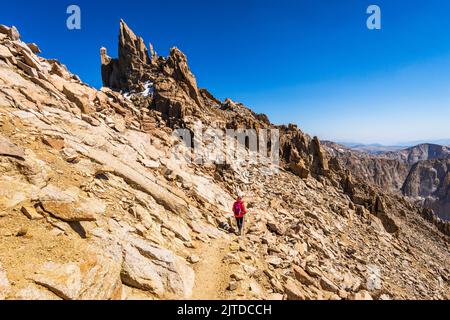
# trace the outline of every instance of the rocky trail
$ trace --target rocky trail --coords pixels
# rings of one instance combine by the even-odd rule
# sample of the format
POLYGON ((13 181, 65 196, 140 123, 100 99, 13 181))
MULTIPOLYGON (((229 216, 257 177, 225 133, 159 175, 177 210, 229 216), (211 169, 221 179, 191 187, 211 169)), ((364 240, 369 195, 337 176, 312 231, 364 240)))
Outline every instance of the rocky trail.
POLYGON ((232 239, 226 238, 215 240, 210 243, 203 245, 199 252, 200 261, 194 268, 197 275, 191 299, 194 300, 222 300, 226 298, 226 291, 229 284, 229 277, 231 273, 229 266, 223 263, 224 258, 229 251, 232 239))

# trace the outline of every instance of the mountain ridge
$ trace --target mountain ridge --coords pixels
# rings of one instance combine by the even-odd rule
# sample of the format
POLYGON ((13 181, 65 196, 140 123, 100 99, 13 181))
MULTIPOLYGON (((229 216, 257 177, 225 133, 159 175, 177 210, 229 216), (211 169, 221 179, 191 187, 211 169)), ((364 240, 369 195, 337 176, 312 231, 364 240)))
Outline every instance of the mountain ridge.
POLYGON ((330 153, 334 156, 343 159, 344 165, 356 175, 371 180, 372 183, 389 188, 393 192, 398 192, 408 197, 413 201, 427 208, 434 210, 442 219, 449 220, 450 216, 449 206, 450 200, 450 195, 447 190, 448 183, 446 182, 449 178, 448 160, 450 159, 450 148, 446 146, 431 144, 423 144, 395 151, 387 151, 376 153, 372 153, 350 148, 331 142, 324 142, 330 153))

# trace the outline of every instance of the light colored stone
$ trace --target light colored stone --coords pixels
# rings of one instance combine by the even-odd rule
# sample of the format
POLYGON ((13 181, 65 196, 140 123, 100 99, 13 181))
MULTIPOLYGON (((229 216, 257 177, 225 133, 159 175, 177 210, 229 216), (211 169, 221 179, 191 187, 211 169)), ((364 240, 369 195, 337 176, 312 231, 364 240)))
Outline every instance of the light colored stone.
POLYGON ((80 190, 76 188, 70 188, 63 191, 55 185, 49 184, 41 190, 38 196, 38 200, 42 202, 52 201, 55 202, 67 202, 69 203, 74 202, 77 200, 80 190))
POLYGON ((38 220, 43 219, 43 216, 38 213, 34 207, 32 207, 26 206, 28 207, 23 207, 21 208, 21 212, 31 220, 38 220))
POLYGON ((365 290, 362 290, 356 293, 351 295, 350 298, 352 300, 373 300, 373 299, 369 292, 365 290))
MULTIPOLYGON (((187 206, 187 202, 174 193, 150 180, 140 172, 145 172, 145 168, 142 166, 137 166, 132 167, 124 163, 117 158, 103 151, 85 147, 78 150, 78 151, 92 159, 106 166, 104 169, 125 179, 125 180, 141 190, 151 195, 156 201, 167 209, 177 214, 188 214, 189 211, 187 206)), ((77 151, 78 146, 74 145, 74 146, 77 151)))
POLYGON ((1 264, 0 265, 0 300, 4 300, 8 295, 11 289, 11 286, 6 273, 1 264))
POLYGON ((147 168, 154 169, 158 169, 160 167, 160 163, 157 161, 146 159, 141 159, 140 162, 147 168))
POLYGON ((84 260, 79 263, 74 263, 60 264, 52 262, 47 262, 32 276, 32 280, 36 283, 46 288, 61 298, 67 300, 119 300, 122 294, 122 284, 120 280, 120 273, 122 262, 122 258, 120 254, 120 249, 117 247, 105 250, 98 253, 99 248, 92 248, 93 252, 86 253, 84 260))
POLYGON ((0 45, 0 58, 9 58, 13 57, 12 53, 10 51, 7 47, 0 45))
POLYGON ((259 284, 256 281, 252 280, 251 282, 250 280, 249 289, 250 291, 254 296, 259 297, 263 295, 263 290, 259 284))
POLYGON ((237 281, 241 281, 245 279, 245 277, 243 273, 239 272, 235 273, 234 272, 231 276, 231 279, 233 279, 237 281))
POLYGON ((162 248, 140 239, 132 238, 132 245, 126 245, 124 249, 124 259, 122 271, 122 281, 126 284, 152 293, 159 297, 164 297, 168 298, 176 296, 187 298, 191 296, 195 280, 195 272, 187 265, 185 261, 168 250, 162 248))
POLYGON ((95 111, 93 106, 90 101, 93 100, 92 94, 95 96, 95 91, 94 93, 88 88, 76 83, 66 83, 63 87, 63 94, 80 109, 83 113, 87 114, 91 114, 95 111))
POLYGON ((36 56, 30 52, 30 53, 24 50, 23 49, 21 53, 26 64, 32 68, 38 71, 42 71, 42 67, 36 56))
POLYGON ((275 256, 267 256, 269 257, 265 257, 267 258, 265 259, 268 264, 275 266, 280 266, 278 265, 282 264, 283 260, 279 257, 275 256))
POLYGON ((81 207, 78 203, 57 202, 53 201, 46 201, 41 203, 43 209, 48 213, 57 218, 67 222, 91 221, 95 221, 97 218, 95 214, 89 208, 85 208, 81 207))
POLYGON ((199 257, 195 255, 190 255, 192 256, 189 256, 187 260, 191 263, 194 264, 198 263, 200 260, 200 258, 199 257))
POLYGON ((64 264, 64 265, 51 262, 46 262, 36 273, 32 278, 36 283, 45 287, 63 299, 70 300, 74 300, 78 298, 82 288, 82 280, 81 271, 79 265, 72 263, 64 264))
POLYGON ((61 155, 63 156, 64 160, 70 163, 74 163, 78 162, 79 158, 79 157, 78 153, 74 150, 70 148, 65 148, 61 150, 61 155))
POLYGON ((267 225, 268 229, 273 232, 281 236, 285 234, 286 230, 285 227, 284 227, 278 223, 272 222, 268 222, 267 225))
POLYGON ((34 301, 38 300, 43 301, 56 300, 60 300, 62 299, 55 294, 48 290, 43 287, 42 287, 35 285, 29 285, 26 287, 21 289, 15 294, 14 298, 18 300, 23 300, 34 301))

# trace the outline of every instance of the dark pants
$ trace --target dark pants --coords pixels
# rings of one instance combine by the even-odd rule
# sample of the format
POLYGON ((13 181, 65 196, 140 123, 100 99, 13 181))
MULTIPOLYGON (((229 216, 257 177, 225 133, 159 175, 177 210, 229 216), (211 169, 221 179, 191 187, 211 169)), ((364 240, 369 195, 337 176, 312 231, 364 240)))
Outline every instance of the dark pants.
POLYGON ((236 218, 236 220, 239 232, 241 233, 244 225, 244 217, 240 217, 242 218, 236 218))

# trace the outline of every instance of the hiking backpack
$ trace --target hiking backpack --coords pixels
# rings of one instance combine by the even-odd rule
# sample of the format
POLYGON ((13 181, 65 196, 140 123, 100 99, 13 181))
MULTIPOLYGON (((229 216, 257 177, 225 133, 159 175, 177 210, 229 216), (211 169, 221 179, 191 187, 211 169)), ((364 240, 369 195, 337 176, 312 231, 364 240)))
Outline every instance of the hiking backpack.
POLYGON ((240 202, 236 202, 233 206, 233 212, 235 216, 240 216, 242 212, 242 206, 240 202))

